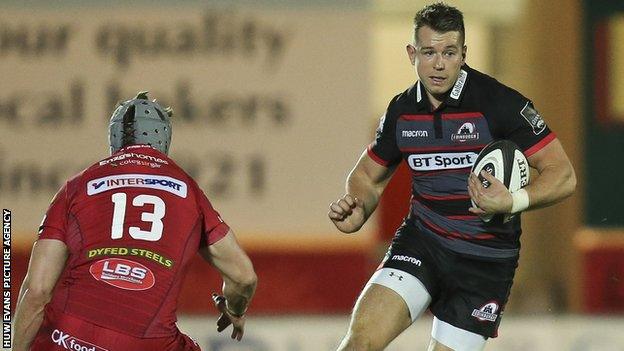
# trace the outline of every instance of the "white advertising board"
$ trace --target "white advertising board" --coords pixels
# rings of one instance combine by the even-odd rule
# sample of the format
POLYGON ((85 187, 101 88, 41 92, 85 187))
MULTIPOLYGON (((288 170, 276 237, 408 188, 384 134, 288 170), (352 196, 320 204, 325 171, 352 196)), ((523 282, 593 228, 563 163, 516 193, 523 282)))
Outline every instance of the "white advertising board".
POLYGON ((328 203, 343 193, 345 176, 373 135, 369 103, 368 65, 370 18, 364 8, 209 6, 197 3, 151 6, 116 5, 112 8, 94 2, 81 5, 37 8, 13 6, 0 10, 0 132, 0 206, 13 210, 14 230, 34 233, 53 194, 66 178, 108 154, 108 119, 117 101, 132 97, 137 91, 147 90, 163 104, 174 107, 172 155, 195 178, 228 223, 242 235, 262 233, 316 234, 334 231, 326 216, 328 203))

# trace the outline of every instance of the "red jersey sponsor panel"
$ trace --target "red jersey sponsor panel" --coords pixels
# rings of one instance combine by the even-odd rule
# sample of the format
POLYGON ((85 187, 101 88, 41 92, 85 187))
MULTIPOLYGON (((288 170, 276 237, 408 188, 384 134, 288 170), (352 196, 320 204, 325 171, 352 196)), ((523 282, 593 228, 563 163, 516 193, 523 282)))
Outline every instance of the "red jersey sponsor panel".
POLYGON ((229 229, 194 180, 165 155, 147 146, 130 146, 90 167, 67 182, 56 195, 49 208, 40 228, 40 239, 58 239, 66 244, 70 252, 66 267, 55 290, 50 307, 59 312, 68 314, 97 325, 138 337, 157 337, 173 335, 177 332, 175 312, 177 299, 188 262, 201 246, 213 244, 227 234, 229 229))

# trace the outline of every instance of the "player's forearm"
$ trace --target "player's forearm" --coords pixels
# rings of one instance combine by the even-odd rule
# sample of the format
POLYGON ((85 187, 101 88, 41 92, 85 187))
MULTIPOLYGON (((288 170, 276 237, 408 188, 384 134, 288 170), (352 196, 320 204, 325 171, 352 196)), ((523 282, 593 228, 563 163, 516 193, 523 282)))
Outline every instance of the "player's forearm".
POLYGON ((384 186, 380 184, 376 184, 364 171, 356 167, 348 176, 346 184, 346 193, 358 198, 362 201, 365 214, 365 218, 364 222, 367 220, 377 207, 379 200, 384 189, 384 186))
POLYGON ((44 307, 49 302, 51 295, 44 293, 38 293, 31 291, 27 288, 22 289, 16 310, 14 322, 14 340, 13 351, 28 350, 36 335, 42 323, 44 314, 44 307))
POLYGON ((236 315, 241 315, 245 313, 252 298, 255 292, 257 281, 255 273, 251 272, 240 278, 235 281, 224 277, 223 290, 223 294, 227 302, 227 307, 230 312, 236 315))
POLYGON ((529 196, 529 205, 528 210, 536 209, 546 207, 556 203, 573 194, 576 187, 576 178, 575 173, 571 165, 568 163, 564 165, 554 166, 550 166, 542 170, 538 177, 525 188, 529 196))

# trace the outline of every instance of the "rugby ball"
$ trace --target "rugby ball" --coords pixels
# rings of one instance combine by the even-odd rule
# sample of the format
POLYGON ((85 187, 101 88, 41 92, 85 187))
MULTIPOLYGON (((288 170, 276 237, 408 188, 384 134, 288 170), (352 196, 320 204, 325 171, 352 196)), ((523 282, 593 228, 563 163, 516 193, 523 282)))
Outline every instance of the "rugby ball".
MULTIPOLYGON (((529 184, 529 166, 526 158, 518 146, 513 142, 509 140, 496 140, 485 146, 481 151, 472 167, 471 172, 477 175, 483 186, 487 188, 491 184, 479 174, 483 170, 491 174, 505 185, 510 192, 516 191, 529 184)), ((490 222, 495 215, 481 215, 481 219, 486 222, 490 222)), ((513 218, 514 214, 507 214, 503 216, 503 223, 507 222, 513 218)), ((474 201, 471 205, 475 206, 474 201)))

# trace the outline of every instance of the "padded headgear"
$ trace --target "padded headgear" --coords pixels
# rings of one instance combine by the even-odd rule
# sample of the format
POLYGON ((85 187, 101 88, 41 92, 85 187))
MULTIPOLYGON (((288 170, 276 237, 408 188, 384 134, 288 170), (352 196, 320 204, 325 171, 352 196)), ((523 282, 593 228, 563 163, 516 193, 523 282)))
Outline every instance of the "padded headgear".
POLYGON ((135 98, 121 103, 113 113, 110 120, 109 131, 109 139, 111 154, 126 146, 136 144, 147 144, 165 154, 168 154, 172 132, 170 119, 173 111, 169 108, 163 108, 155 100, 149 101, 147 95, 148 92, 139 92, 135 98))

